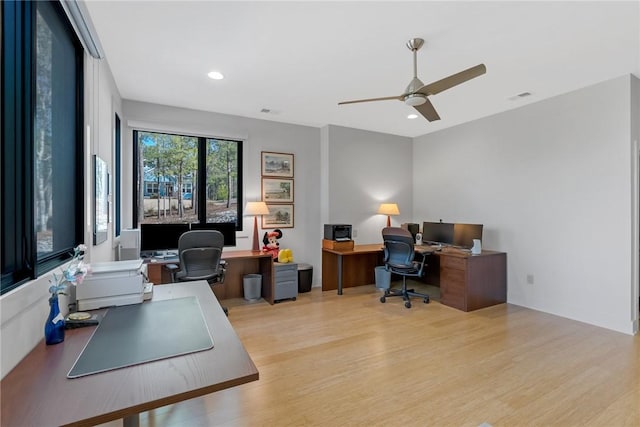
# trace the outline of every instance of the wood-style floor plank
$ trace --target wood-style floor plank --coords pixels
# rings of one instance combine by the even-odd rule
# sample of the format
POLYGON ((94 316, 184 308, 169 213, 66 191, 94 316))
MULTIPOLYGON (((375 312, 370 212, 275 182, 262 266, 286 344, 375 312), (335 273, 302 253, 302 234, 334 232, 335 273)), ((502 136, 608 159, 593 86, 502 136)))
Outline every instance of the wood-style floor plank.
POLYGON ((229 319, 260 371, 259 381, 142 414, 140 426, 477 426, 485 422, 493 426, 640 426, 640 336, 634 337, 516 306, 505 304, 467 313, 442 305, 436 300, 427 305, 415 298, 412 309, 405 309, 400 298, 390 298, 384 305, 379 302, 380 292, 371 285, 346 289, 341 297, 333 291, 322 292, 317 288, 300 295, 296 301, 286 301, 272 306, 264 302, 244 304, 237 300, 224 301, 230 309, 229 319))

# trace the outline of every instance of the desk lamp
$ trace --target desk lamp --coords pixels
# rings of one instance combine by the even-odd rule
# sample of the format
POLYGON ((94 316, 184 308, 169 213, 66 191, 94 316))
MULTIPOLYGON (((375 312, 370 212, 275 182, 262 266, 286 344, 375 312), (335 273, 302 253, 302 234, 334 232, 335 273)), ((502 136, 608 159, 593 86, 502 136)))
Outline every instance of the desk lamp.
POLYGON ((268 208, 265 202, 261 201, 257 202, 247 202, 244 212, 245 216, 254 216, 254 227, 253 236, 252 251, 259 251, 259 240, 258 235, 257 216, 262 215, 268 214, 269 212, 268 208))
POLYGON ((393 215, 399 215, 400 213, 397 204, 393 203, 384 203, 380 205, 380 206, 377 213, 380 214, 387 215, 387 227, 391 227, 391 223, 390 216, 393 215))

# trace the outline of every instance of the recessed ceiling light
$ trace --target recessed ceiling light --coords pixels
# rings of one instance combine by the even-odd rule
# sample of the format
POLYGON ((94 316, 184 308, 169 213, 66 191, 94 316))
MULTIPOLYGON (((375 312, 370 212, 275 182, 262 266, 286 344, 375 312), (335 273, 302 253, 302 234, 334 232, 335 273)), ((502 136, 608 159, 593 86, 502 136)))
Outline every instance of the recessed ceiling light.
POLYGON ((416 114, 410 114, 406 117, 409 119, 415 119, 419 116, 416 114))
POLYGON ((207 74, 209 78, 216 80, 220 80, 224 78, 223 74, 217 71, 212 71, 207 74))

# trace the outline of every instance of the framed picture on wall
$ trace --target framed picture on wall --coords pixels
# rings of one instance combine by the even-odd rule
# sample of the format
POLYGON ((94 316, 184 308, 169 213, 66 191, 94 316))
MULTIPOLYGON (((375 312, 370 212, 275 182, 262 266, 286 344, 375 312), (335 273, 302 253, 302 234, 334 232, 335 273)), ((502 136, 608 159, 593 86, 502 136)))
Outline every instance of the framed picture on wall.
POLYGON ((294 155, 288 153, 262 152, 261 163, 262 176, 271 177, 284 177, 293 178, 294 174, 294 155))
POLYGON ((97 245, 107 240, 107 234, 109 219, 109 175, 107 163, 102 159, 96 155, 93 156, 94 168, 94 199, 93 204, 94 210, 93 214, 94 226, 94 245, 97 245))
POLYGON ((294 204, 268 204, 269 214, 265 215, 262 215, 262 229, 277 228, 293 228, 294 224, 294 204))
POLYGON ((294 179, 272 178, 262 178, 262 200, 268 203, 277 203, 294 202, 294 179))

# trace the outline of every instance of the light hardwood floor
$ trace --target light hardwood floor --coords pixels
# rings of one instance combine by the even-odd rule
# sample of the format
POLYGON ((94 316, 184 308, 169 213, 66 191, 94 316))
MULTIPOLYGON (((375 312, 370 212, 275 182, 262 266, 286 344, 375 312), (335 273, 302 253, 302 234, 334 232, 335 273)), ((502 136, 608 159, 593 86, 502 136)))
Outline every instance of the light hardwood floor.
POLYGON ((433 302, 427 305, 415 298, 412 309, 405 309, 400 298, 390 298, 384 305, 379 302, 380 291, 371 286, 345 289, 343 296, 315 288, 296 299, 271 306, 266 303, 242 304, 237 301, 224 301, 230 308, 230 320, 260 372, 258 381, 204 397, 165 407, 140 415, 140 426, 478 426, 484 422, 495 426, 640 426, 640 336, 634 337, 512 305, 505 304, 467 313, 433 302))

